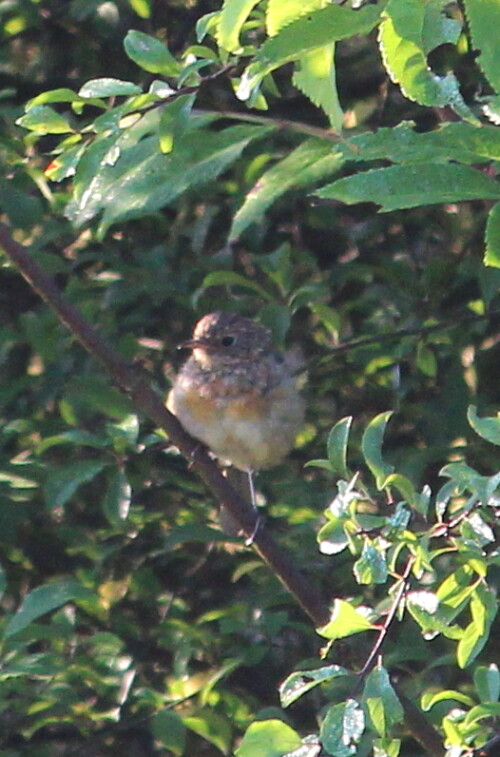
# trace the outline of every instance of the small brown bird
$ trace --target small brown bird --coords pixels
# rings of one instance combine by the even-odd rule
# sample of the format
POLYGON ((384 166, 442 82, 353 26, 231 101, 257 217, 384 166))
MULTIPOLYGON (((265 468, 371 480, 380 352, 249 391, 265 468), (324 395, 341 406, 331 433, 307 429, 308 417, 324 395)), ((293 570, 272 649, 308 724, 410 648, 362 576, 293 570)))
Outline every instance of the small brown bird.
POLYGON ((201 441, 219 458, 250 474, 255 470, 272 467, 288 453, 303 422, 304 414, 304 402, 299 393, 297 375, 299 368, 295 360, 273 348, 271 333, 266 327, 234 313, 217 311, 204 316, 196 325, 192 338, 178 346, 191 349, 192 354, 182 367, 168 396, 167 405, 190 434, 201 441))

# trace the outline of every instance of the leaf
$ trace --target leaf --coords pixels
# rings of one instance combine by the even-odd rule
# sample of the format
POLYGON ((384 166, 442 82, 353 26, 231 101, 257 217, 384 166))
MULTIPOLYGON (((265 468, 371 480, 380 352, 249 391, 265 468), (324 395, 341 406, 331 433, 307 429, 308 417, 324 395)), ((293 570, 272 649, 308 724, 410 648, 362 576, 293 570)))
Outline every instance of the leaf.
POLYGON ((45 500, 50 509, 56 511, 64 507, 79 487, 82 484, 92 480, 106 466, 106 462, 101 460, 81 460, 76 462, 69 462, 64 465, 51 468, 43 487, 45 500))
POLYGON ((337 199, 348 204, 363 202, 373 202, 381 206, 381 212, 388 212, 393 210, 442 203, 449 203, 483 198, 498 199, 500 195, 500 185, 491 177, 470 167, 451 164, 408 166, 391 166, 387 168, 376 169, 341 179, 313 193, 324 199, 337 199))
POLYGON ((151 0, 127 0, 132 8, 139 17, 145 19, 149 19, 151 16, 151 0))
POLYGON ((340 133, 343 123, 343 111, 339 102, 336 83, 334 55, 335 51, 335 43, 331 43, 305 53, 298 61, 298 69, 293 76, 293 82, 316 106, 321 108, 326 114, 333 130, 340 133))
POLYGON ((175 139, 179 136, 186 130, 191 112, 195 99, 195 95, 182 95, 164 106, 161 112, 159 126, 159 132, 160 148, 163 153, 167 154, 172 151, 175 139))
POLYGON ((488 666, 478 666, 474 672, 474 682, 477 693, 481 702, 497 702, 500 697, 500 674, 498 665, 492 663, 488 666))
POLYGON ((156 712, 151 719, 151 726, 154 739, 159 742, 166 749, 176 757, 182 757, 185 753, 186 729, 180 717, 175 712, 165 709, 156 712))
POLYGON ((151 73, 158 74, 169 77, 174 77, 178 75, 181 69, 181 66, 172 55, 165 44, 153 37, 137 30, 130 30, 127 34, 124 40, 124 48, 127 56, 141 68, 151 73))
POLYGON ((280 700, 283 707, 288 707, 307 692, 319 684, 326 682, 341 676, 345 676, 349 674, 347 670, 341 666, 335 664, 322 667, 317 669, 296 671, 286 678, 280 686, 279 689, 280 700))
POLYGON ((235 215, 231 229, 229 241, 233 241, 240 237, 243 232, 251 224, 260 220, 266 209, 288 190, 308 186, 327 177, 339 170, 343 162, 338 153, 334 152, 330 143, 317 139, 310 139, 305 141, 278 163, 259 177, 258 181, 247 194, 244 202, 235 215))
POLYGON ((357 745, 365 729, 365 720, 362 708, 353 698, 335 705, 328 710, 320 730, 320 738, 323 746, 327 753, 336 757, 348 757, 355 754, 357 750, 357 745))
POLYGON ((17 611, 8 623, 3 636, 7 638, 21 631, 36 619, 45 614, 71 601, 89 599, 94 599, 94 593, 80 584, 76 579, 60 579, 34 589, 26 595, 17 611))
POLYGON ((332 614, 332 619, 324 626, 317 629, 317 631, 320 635, 333 641, 341 638, 345 638, 352 635, 369 630, 376 630, 377 627, 374 625, 348 602, 340 599, 335 599, 332 614))
MULTIPOLYGON (((441 78, 432 72, 427 63, 424 30, 433 26, 425 23, 429 5, 418 0, 390 0, 387 4, 379 30, 379 43, 384 63, 392 80, 401 87, 403 94, 411 100, 430 107, 442 107, 449 105, 465 119, 479 125, 479 121, 466 105, 461 95, 458 81, 451 72, 441 78)), ((442 45, 448 41, 446 34, 442 40, 434 39, 442 45)))
POLYGON ((247 730, 239 746, 235 751, 236 757, 281 757, 287 752, 290 752, 298 748, 301 743, 301 738, 293 729, 281 720, 271 719, 252 723, 247 730))
POLYGON ((196 294, 196 300, 199 298, 200 294, 210 287, 219 286, 227 286, 229 287, 236 286, 256 292, 259 296, 268 301, 272 302, 274 298, 258 284, 252 280, 245 277, 233 271, 213 271, 205 277, 199 289, 196 294))
POLYGON ((394 467, 384 462, 381 449, 386 426, 389 420, 392 415, 392 411, 388 411, 377 416, 369 423, 363 435, 362 442, 362 450, 365 461, 377 481, 377 487, 381 488, 386 477, 393 473, 394 467))
POLYGON ((256 59, 244 72, 237 94, 240 99, 247 100, 265 76, 284 64, 298 59, 311 50, 330 44, 334 41, 351 37, 355 35, 368 33, 378 22, 384 3, 380 3, 375 7, 370 4, 356 10, 335 4, 331 4, 318 10, 309 12, 281 29, 278 34, 265 42, 257 52, 256 59))
POLYGON ((128 96, 142 93, 142 89, 135 84, 129 81, 124 81, 112 78, 104 77, 91 80, 85 83, 77 94, 82 98, 98 98, 120 96, 128 96))
POLYGON ((353 418, 352 416, 348 416, 338 421, 329 433, 327 441, 327 453, 332 472, 343 478, 349 478, 349 473, 347 467, 347 445, 353 418))
POLYGON ((500 4, 495 0, 464 0, 464 5, 473 47, 480 50, 480 54, 476 60, 490 83, 497 93, 500 92, 500 51, 494 41, 497 29, 500 28, 500 4))
POLYGON ((436 704, 440 702, 452 700, 470 707, 474 705, 474 699, 467 695, 455 690, 442 690, 437 692, 428 692, 423 694, 421 698, 421 706, 424 711, 428 711, 436 704))
POLYGON ((17 119, 15 123, 24 128, 42 135, 47 134, 61 134, 75 131, 66 119, 53 109, 45 105, 35 105, 28 110, 24 115, 17 119))
POLYGON ((124 521, 127 517, 129 512, 131 500, 131 487, 122 468, 114 468, 107 472, 107 484, 103 504, 103 513, 111 524, 116 524, 124 521))
POLYGON ((500 203, 496 203, 490 211, 487 220, 485 240, 486 240, 486 247, 484 259, 484 265, 500 268, 500 203))
POLYGON ((239 39, 240 34, 242 27, 252 10, 260 0, 224 0, 221 12, 219 16, 216 35, 218 45, 229 52, 236 53, 242 52, 242 48, 239 39))
POLYGON ((467 667, 477 656, 481 652, 489 638, 489 633, 493 620, 495 619, 498 608, 495 593, 487 587, 480 584, 477 587, 472 596, 470 606, 472 617, 472 621, 464 631, 457 648, 457 662, 461 668, 467 667))
POLYGON ((356 579, 359 584, 381 584, 386 582, 388 574, 386 558, 383 550, 366 538, 363 548, 361 556, 355 563, 353 567, 353 571, 356 579))
POLYGON ((495 417, 480 418, 477 414, 476 407, 471 405, 468 409, 467 414, 467 418, 469 423, 475 432, 484 439, 500 447, 500 413, 495 417))
POLYGON ((362 701, 366 708, 372 725, 376 731, 381 736, 388 736, 393 725, 402 722, 404 717, 404 712, 401 704, 391 684, 387 670, 381 666, 377 666, 367 677, 363 692, 362 701))
POLYGON ((404 121, 393 128, 382 128, 373 133, 369 132, 357 135, 337 145, 337 150, 348 160, 360 161, 388 159, 395 163, 412 164, 453 161, 470 164, 492 160, 500 160, 500 130, 491 126, 484 126, 480 129, 467 123, 447 123, 430 132, 420 133, 416 131, 412 122, 404 121))

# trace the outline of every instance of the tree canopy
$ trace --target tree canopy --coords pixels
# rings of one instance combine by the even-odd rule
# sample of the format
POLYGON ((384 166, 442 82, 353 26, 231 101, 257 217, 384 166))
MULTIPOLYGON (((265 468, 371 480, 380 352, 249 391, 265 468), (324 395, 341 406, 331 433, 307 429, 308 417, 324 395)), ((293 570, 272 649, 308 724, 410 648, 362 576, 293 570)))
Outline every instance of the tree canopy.
POLYGON ((498 344, 500 264, 500 91, 499 4, 482 0, 394 0, 330 2, 323 0, 13 0, 0 4, 1 61, 0 296, 0 593, 0 745, 6 757, 98 755, 284 757, 417 757, 494 757, 499 748, 498 598, 499 422, 498 344), (163 407, 180 358, 176 350, 202 314, 222 308, 249 316, 271 328, 277 346, 299 345, 307 362, 307 417, 291 455, 279 466, 256 476, 264 523, 253 536, 255 513, 213 461, 163 407), (228 536, 219 525, 221 503, 239 523, 244 536, 228 536))

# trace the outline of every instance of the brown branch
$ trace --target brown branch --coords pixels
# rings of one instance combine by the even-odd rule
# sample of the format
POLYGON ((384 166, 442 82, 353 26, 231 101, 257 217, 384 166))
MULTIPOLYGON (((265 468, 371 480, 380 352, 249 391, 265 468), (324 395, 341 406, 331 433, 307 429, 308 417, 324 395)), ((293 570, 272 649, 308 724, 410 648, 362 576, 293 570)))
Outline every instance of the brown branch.
MULTIPOLYGON (((256 522, 255 513, 224 477, 204 449, 200 449, 199 443, 190 436, 166 408, 161 398, 152 390, 147 376, 141 370, 125 361, 99 334, 63 296, 54 282, 29 255, 27 248, 15 241, 6 225, 0 222, 0 246, 20 273, 45 302, 55 311, 62 322, 87 351, 105 367, 118 387, 133 400, 136 407, 159 427, 166 431, 170 439, 191 463, 192 468, 240 525, 245 535, 249 537, 254 533, 256 522)), ((304 577, 284 550, 276 544, 267 530, 263 528, 257 530, 253 540, 253 546, 262 558, 271 568, 316 626, 323 626, 330 618, 329 608, 314 585, 304 577)), ((408 728, 431 757, 442 757, 444 752, 440 735, 413 704, 400 695, 408 728)))

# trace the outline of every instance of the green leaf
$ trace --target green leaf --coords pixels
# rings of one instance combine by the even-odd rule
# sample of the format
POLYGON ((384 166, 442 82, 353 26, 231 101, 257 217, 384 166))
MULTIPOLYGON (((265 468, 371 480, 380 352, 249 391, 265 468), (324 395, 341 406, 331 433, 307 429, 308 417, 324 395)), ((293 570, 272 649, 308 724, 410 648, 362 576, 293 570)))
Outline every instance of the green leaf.
POLYGON ((371 723, 376 732, 381 736, 387 736, 393 725, 402 722, 404 716, 404 712, 401 704, 391 684, 387 670, 381 666, 377 666, 369 675, 364 686, 362 701, 366 708, 371 723))
POLYGON ((394 128, 380 128, 375 132, 362 133, 338 144, 337 150, 342 153, 346 160, 361 161, 387 159, 395 163, 412 164, 453 161, 470 164, 492 160, 500 160, 500 130, 492 126, 484 126, 480 129, 467 123, 446 123, 431 132, 422 133, 415 131, 413 122, 403 121, 394 128))
POLYGON ((260 0, 224 0, 218 21, 216 37, 218 45, 225 50, 234 53, 238 53, 242 52, 242 48, 239 39, 242 27, 253 9, 260 0))
POLYGON ((475 705, 467 714, 464 723, 465 727, 469 727, 481 720, 486 718, 491 719, 497 719, 500 715, 500 703, 486 703, 488 704, 475 705))
POLYGON ((21 631, 36 619, 45 614, 71 601, 89 599, 94 598, 94 593, 81 585, 77 580, 69 579, 60 579, 34 589, 26 595, 17 611, 8 623, 4 633, 5 639, 21 631))
POLYGON ((139 17, 145 19, 150 19, 152 10, 151 5, 152 0, 127 0, 132 8, 139 17))
POLYGON ((152 717, 151 722, 152 732, 155 740, 160 742, 161 746, 177 757, 182 757, 185 753, 186 729, 180 717, 174 712, 166 709, 157 711, 152 717))
POLYGON ((274 299, 266 290, 254 281, 243 276, 233 271, 214 271, 206 276, 196 294, 196 300, 198 300, 200 295, 207 289, 216 286, 225 286, 230 287, 235 286, 250 290, 257 293, 260 297, 272 303, 274 299))
MULTIPOLYGON (((430 107, 442 107, 449 105, 465 119, 479 125, 480 123, 466 105, 461 95, 458 81, 451 72, 441 78, 433 73, 427 63, 425 41, 425 30, 436 26, 426 23, 429 4, 414 0, 389 0, 379 30, 379 42, 384 63, 392 80, 400 86, 403 94, 411 100, 430 107)), ((446 34, 441 38, 433 39, 433 43, 445 44, 448 40, 446 34)))
POLYGON ((159 132, 160 148, 163 153, 167 154, 172 151, 175 139, 179 136, 186 130, 191 112, 195 99, 195 95, 182 95, 164 106, 161 112, 159 126, 159 132))
POLYGON ((487 666, 480 666, 475 669, 474 674, 474 682, 477 693, 481 702, 497 702, 500 697, 500 672, 498 666, 494 662, 487 666))
POLYGON ((484 259, 484 265, 500 268, 500 203, 496 203, 490 211, 487 221, 485 238, 486 242, 486 247, 484 259))
POLYGON ((365 461, 377 481, 377 487, 381 488, 386 477, 393 473, 394 467, 384 462, 382 455, 382 446, 385 430, 388 422, 392 414, 392 411, 388 411, 375 417, 368 425, 363 435, 362 442, 362 450, 365 461))
POLYGON ((80 102, 82 98, 73 90, 66 88, 58 88, 58 89, 46 91, 41 93, 29 101, 27 107, 30 108, 39 105, 56 102, 80 102))
POLYGON ((443 690, 436 692, 427 692, 422 695, 421 700, 421 706, 424 711, 428 711, 436 704, 440 702, 452 700, 461 703, 468 707, 472 707, 474 704, 474 700, 469 696, 458 691, 452 690, 443 690))
POLYGON ((128 96, 142 93, 142 89, 135 84, 129 81, 124 81, 108 77, 104 77, 91 80, 85 83, 79 91, 78 95, 82 98, 99 98, 119 96, 128 96))
POLYGON ((293 729, 281 720, 271 719, 252 723, 247 730, 239 746, 235 751, 236 757, 281 757, 286 753, 290 752, 298 748, 301 743, 301 738, 293 729))
POLYGON ((305 53, 298 61, 298 69, 293 76, 293 82, 315 105, 323 110, 328 117, 332 129, 339 133, 343 124, 343 111, 339 102, 336 83, 334 55, 335 51, 335 43, 331 43, 305 53))
POLYGON ((476 60, 490 83, 497 93, 500 92, 500 51, 494 41, 495 30, 500 29, 500 4, 495 0, 464 0, 464 5, 473 47, 481 52, 476 60))
POLYGON ((309 186, 335 173, 341 166, 343 162, 338 153, 334 152, 330 143, 317 139, 309 139, 304 142, 273 167, 260 176, 256 184, 247 194, 244 202, 235 215, 231 229, 229 241, 233 241, 240 237, 243 232, 251 224, 259 221, 267 208, 288 190, 309 186))
POLYGON ((169 77, 174 77, 178 75, 181 69, 181 66, 172 55, 165 44, 153 37, 137 30, 130 30, 127 34, 124 40, 124 48, 127 56, 141 68, 151 73, 158 74, 169 77))
POLYGON ((334 640, 347 637, 362 632, 369 630, 376 630, 377 626, 373 624, 362 614, 346 601, 339 599, 335 599, 331 619, 325 626, 317 629, 317 631, 320 635, 333 641, 334 640))
POLYGON ((314 192, 323 199, 337 199, 349 204, 361 202, 373 202, 381 206, 381 212, 388 212, 393 210, 442 203, 449 203, 483 198, 498 199, 500 195, 500 185, 493 178, 470 167, 451 164, 408 166, 393 166, 377 169, 343 178, 314 192))
POLYGON ((129 512, 131 500, 131 487, 122 468, 114 468, 107 472, 107 482, 105 494, 103 502, 103 513, 111 524, 116 524, 124 521, 127 517, 129 512))
POLYGON ((488 640, 490 628, 498 610, 496 597, 494 592, 487 587, 480 584, 473 593, 470 605, 472 621, 464 631, 457 648, 457 660, 460 667, 465 668, 473 661, 482 650, 488 640))
POLYGON ((320 730, 320 740, 327 753, 336 757, 349 757, 357 752, 357 745, 365 729, 365 720, 362 708, 353 698, 335 705, 328 710, 320 730))
POLYGON ((24 128, 42 135, 47 134, 61 134, 75 131, 66 119, 53 109, 45 105, 35 105, 28 110, 25 114, 16 120, 16 124, 24 128))
POLYGON ((282 28, 297 18, 307 13, 310 13, 322 7, 324 3, 323 0, 286 0, 286 3, 281 0, 268 0, 266 11, 266 27, 269 36, 274 36, 282 28))
POLYGON ((81 460, 76 462, 69 462, 56 468, 51 468, 43 487, 45 500, 51 510, 56 511, 62 509, 79 487, 82 484, 92 480, 96 475, 102 471, 107 462, 100 460, 81 460))
POLYGON ((373 744, 373 757, 398 757, 401 746, 401 740, 398 739, 383 738, 379 739, 374 739, 373 744))
POLYGON ((367 585, 374 584, 381 584, 386 582, 388 574, 387 562, 384 551, 374 543, 366 538, 363 548, 361 556, 355 563, 353 567, 353 572, 358 583, 367 585))
POLYGON ((283 707, 288 707, 307 692, 319 684, 326 682, 341 676, 345 676, 349 674, 347 670, 341 666, 334 664, 311 670, 301 670, 293 673, 285 679, 279 688, 280 701, 283 707))
POLYGON ((244 101, 249 98, 265 76, 275 69, 291 61, 297 60, 309 51, 358 34, 366 34, 377 24, 384 5, 383 1, 375 7, 370 4, 355 10, 349 7, 332 4, 301 17, 286 26, 275 36, 267 40, 257 52, 256 61, 249 66, 244 73, 236 95, 244 101))
POLYGON ((467 418, 469 423, 475 432, 484 439, 500 447, 500 413, 495 417, 480 418, 477 414, 476 407, 471 405, 468 409, 467 414, 467 418))
POLYGON ((339 420, 331 430, 328 436, 327 443, 327 453, 332 472, 343 478, 349 478, 349 473, 347 467, 347 445, 353 418, 352 415, 339 420))

